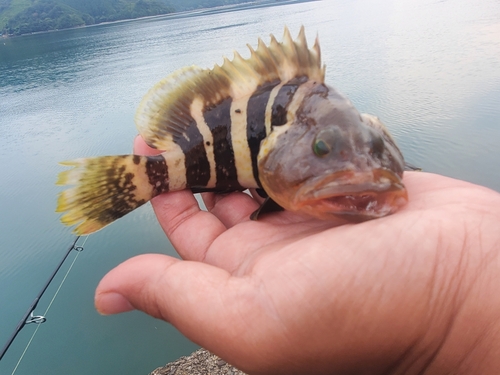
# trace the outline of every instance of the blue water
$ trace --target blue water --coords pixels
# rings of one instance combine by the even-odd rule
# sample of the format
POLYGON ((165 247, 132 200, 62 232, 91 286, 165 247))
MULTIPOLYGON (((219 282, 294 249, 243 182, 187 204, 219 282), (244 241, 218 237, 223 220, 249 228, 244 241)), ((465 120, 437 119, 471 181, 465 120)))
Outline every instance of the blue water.
MULTIPOLYGON (((319 33, 323 59, 327 66, 327 81, 349 96, 361 111, 376 114, 386 123, 409 162, 426 170, 484 185, 500 192, 500 2, 491 0, 481 2, 410 0, 373 2, 369 0, 328 0, 201 15, 184 18, 164 17, 0 40, 0 347, 4 343, 74 238, 69 229, 62 226, 54 209, 58 188, 54 185, 60 161, 83 156, 129 153, 136 132, 132 118, 140 99, 154 83, 177 68, 194 64, 208 68, 236 49, 247 58, 246 42, 255 46, 259 36, 268 41, 269 32, 281 37, 285 23, 295 36, 303 23, 310 43, 319 33)), ((148 252, 175 254, 147 205, 97 234, 91 235, 47 315, 48 321, 40 327, 16 374, 82 374, 98 373, 147 374, 155 368, 193 351, 196 347, 168 324, 135 312, 109 317, 98 316, 93 307, 93 296, 96 285, 105 273, 129 257, 148 252)), ((36 327, 30 325, 25 327, 0 365, 0 374, 10 374, 36 327)), ((67 263, 35 312, 43 314, 67 267, 67 263)))

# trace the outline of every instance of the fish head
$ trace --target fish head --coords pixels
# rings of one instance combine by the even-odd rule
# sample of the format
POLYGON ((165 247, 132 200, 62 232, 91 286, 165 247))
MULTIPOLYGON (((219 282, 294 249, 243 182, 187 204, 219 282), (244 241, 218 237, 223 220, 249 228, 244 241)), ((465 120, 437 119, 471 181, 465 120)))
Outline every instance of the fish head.
POLYGON ((350 101, 336 90, 323 84, 314 84, 304 93, 294 113, 285 125, 274 127, 269 136, 262 142, 258 157, 259 178, 263 188, 274 201, 287 210, 304 213, 322 219, 344 218, 350 221, 362 221, 384 216, 393 213, 406 203, 408 199, 407 192, 402 180, 404 168, 403 156, 387 129, 377 117, 359 113, 350 101))

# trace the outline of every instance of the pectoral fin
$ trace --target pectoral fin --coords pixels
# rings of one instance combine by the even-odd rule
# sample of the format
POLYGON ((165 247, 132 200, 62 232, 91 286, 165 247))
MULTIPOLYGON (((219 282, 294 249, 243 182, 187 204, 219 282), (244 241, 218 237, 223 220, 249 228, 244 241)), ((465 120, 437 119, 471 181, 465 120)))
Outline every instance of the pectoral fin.
POLYGON ((264 189, 260 188, 259 188, 257 189, 256 190, 257 194, 262 198, 268 198, 268 194, 266 193, 264 189))
POLYGON ((283 211, 284 209, 269 197, 268 196, 258 209, 251 214, 250 219, 252 220, 256 220, 264 214, 275 212, 283 211))

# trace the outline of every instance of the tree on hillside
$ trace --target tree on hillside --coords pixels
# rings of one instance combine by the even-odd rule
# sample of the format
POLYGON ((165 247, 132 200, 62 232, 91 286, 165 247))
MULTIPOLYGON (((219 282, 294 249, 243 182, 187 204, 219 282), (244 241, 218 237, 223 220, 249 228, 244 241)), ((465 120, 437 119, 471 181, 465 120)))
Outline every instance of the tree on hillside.
POLYGON ((42 1, 36 3, 18 14, 13 18, 9 20, 5 28, 6 33, 10 34, 19 35, 29 33, 52 30, 62 28, 81 26, 86 23, 79 14, 74 9, 57 3, 53 1, 42 1))

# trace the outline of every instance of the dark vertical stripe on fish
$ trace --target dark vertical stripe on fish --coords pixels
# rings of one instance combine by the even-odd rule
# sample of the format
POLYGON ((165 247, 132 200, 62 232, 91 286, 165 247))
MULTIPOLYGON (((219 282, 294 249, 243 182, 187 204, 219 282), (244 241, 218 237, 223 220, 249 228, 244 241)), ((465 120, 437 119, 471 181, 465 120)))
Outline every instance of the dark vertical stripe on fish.
POLYGON ((261 142, 266 136, 266 128, 265 124, 266 108, 272 90, 279 82, 263 86, 258 88, 250 98, 247 107, 247 141, 251 154, 252 168, 254 179, 260 187, 260 182, 258 172, 257 158, 259 151, 261 142))
POLYGON ((180 146, 185 156, 186 178, 186 187, 205 187, 208 183, 210 179, 210 166, 206 152, 203 138, 197 125, 195 120, 191 118, 189 125, 185 131, 185 135, 178 135, 174 136, 174 142, 180 146))
POLYGON ((307 81, 308 77, 299 77, 291 80, 282 86, 275 98, 272 106, 271 125, 274 126, 278 126, 286 124, 287 120, 287 110, 290 103, 291 102, 296 91, 301 84, 307 81))
POLYGON ((242 188, 238 182, 234 151, 232 147, 231 132, 231 118, 230 109, 231 111, 232 98, 228 97, 220 103, 204 112, 204 118, 213 136, 213 146, 216 171, 216 189, 221 191, 238 189, 242 188))
POLYGON ((158 155, 154 156, 148 156, 146 162, 146 174, 147 172, 149 182, 153 188, 153 196, 169 191, 168 168, 165 160, 162 155, 158 155))

